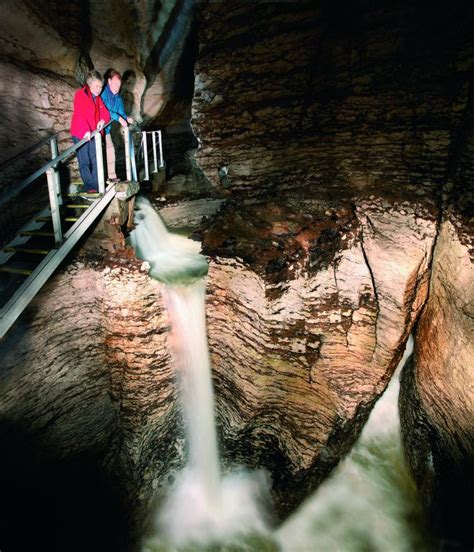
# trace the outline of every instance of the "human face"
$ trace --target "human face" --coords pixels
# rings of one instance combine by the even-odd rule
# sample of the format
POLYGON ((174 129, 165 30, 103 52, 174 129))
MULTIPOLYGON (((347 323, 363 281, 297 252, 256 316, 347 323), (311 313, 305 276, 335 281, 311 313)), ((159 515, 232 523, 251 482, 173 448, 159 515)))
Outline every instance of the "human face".
POLYGON ((102 82, 99 80, 94 80, 89 84, 89 88, 91 92, 94 96, 98 96, 100 93, 102 89, 102 82))
POLYGON ((110 89, 113 94, 117 94, 119 91, 121 87, 121 79, 116 76, 115 75, 112 79, 108 79, 108 84, 110 89))

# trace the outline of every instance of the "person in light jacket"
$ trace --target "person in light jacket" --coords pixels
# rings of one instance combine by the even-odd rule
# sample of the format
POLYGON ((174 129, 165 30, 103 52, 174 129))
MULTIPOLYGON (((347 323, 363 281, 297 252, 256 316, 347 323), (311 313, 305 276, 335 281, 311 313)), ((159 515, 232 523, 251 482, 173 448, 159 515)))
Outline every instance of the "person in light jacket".
POLYGON ((71 133, 73 142, 77 143, 86 137, 89 140, 77 150, 77 155, 81 177, 84 184, 84 191, 88 193, 96 193, 98 190, 98 179, 95 141, 91 139, 91 133, 96 130, 101 130, 110 120, 110 114, 99 95, 102 89, 102 78, 99 72, 95 70, 90 70, 86 76, 86 83, 81 89, 77 90, 74 96, 74 109, 71 124, 71 133))
MULTIPOLYGON (((124 129, 130 124, 134 122, 133 118, 126 115, 122 98, 119 94, 122 82, 121 75, 118 71, 111 69, 108 73, 107 83, 102 92, 101 97, 110 114, 113 121, 118 121, 124 129)), ((111 134, 111 125, 105 130, 106 142, 107 170, 109 182, 119 182, 116 173, 116 160, 115 149, 111 134)))

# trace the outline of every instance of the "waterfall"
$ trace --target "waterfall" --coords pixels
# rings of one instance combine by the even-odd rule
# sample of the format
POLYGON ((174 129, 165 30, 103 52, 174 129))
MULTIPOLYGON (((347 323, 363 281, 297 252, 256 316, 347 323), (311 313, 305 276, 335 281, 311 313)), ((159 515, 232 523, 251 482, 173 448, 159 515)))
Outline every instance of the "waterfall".
POLYGON ((171 321, 175 366, 180 376, 189 451, 189 468, 200 483, 205 504, 211 509, 218 507, 220 502, 219 492, 220 476, 217 440, 214 418, 210 363, 206 336, 204 303, 205 287, 201 281, 188 287, 168 287, 166 293, 171 321))
POLYGON ((398 411, 399 373, 413 349, 413 341, 410 337, 403 357, 386 390, 373 409, 359 439, 349 454, 345 457, 334 471, 302 505, 290 516, 274 534, 282 552, 304 551, 351 552, 367 551, 380 552, 427 552, 437 549, 427 532, 421 503, 415 485, 405 461, 401 443, 400 426, 398 411))
POLYGON ((157 533, 146 550, 162 549, 163 544, 182 546, 192 543, 204 546, 210 543, 232 539, 235 535, 262 533, 268 531, 258 500, 268 491, 269 482, 264 471, 249 473, 240 469, 221 477, 213 406, 214 402, 205 319, 205 278, 208 268, 206 258, 198 253, 199 244, 175 234, 169 233, 158 214, 146 199, 140 198, 138 202, 137 227, 130 233, 130 240, 139 258, 149 263, 151 276, 164 284, 162 291, 171 324, 170 345, 174 366, 179 379, 186 432, 186 441, 188 452, 188 464, 178 477, 170 494, 161 506, 157 516, 157 533))
MULTIPOLYGON (((145 199, 138 202, 139 211, 137 228, 132 232, 131 239, 139 257, 149 262, 151 276, 164 283, 163 292, 171 324, 170 343, 174 364, 180 381, 188 452, 188 464, 178 477, 158 513, 156 534, 146 545, 143 552, 160 552, 182 550, 221 550, 220 544, 229 550, 259 550, 287 552, 356 552, 369 549, 375 552, 412 551, 427 552, 432 549, 430 539, 424 531, 422 515, 415 487, 403 459, 397 406, 398 386, 398 372, 373 410, 357 444, 334 472, 302 506, 276 530, 270 532, 261 503, 269 500, 269 479, 264 471, 251 473, 236 469, 231 473, 221 474, 214 418, 211 373, 205 323, 205 289, 204 278, 207 273, 207 260, 198 254, 199 244, 168 232, 158 215, 145 199)), ((411 352, 411 342, 399 367, 411 352)))

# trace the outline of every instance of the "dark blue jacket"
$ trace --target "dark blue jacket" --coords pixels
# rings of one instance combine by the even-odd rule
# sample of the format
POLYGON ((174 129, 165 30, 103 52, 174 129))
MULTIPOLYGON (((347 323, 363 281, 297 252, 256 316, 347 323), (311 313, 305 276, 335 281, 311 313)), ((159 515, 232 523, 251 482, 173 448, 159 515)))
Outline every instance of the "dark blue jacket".
MULTIPOLYGON (((114 94, 111 91, 108 84, 107 84, 101 94, 101 97, 105 105, 110 113, 112 120, 118 121, 120 116, 121 117, 126 120, 127 116, 125 113, 123 101, 120 95, 120 93, 114 94)), ((111 124, 105 130, 106 133, 109 134, 111 130, 111 124)))

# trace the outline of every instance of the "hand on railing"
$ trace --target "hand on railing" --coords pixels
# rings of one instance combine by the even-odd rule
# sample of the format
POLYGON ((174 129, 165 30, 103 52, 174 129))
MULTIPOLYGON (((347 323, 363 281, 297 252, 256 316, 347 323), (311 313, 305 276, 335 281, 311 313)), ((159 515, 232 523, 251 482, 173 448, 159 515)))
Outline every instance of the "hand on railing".
POLYGON ((92 132, 88 131, 84 134, 83 139, 87 139, 89 142, 91 138, 91 133, 92 132))
POLYGON ((121 125, 124 128, 128 126, 128 124, 132 124, 134 123, 134 119, 131 117, 127 116, 125 120, 123 117, 119 116, 119 122, 121 125))
POLYGON ((97 130, 101 131, 103 129, 105 122, 105 121, 101 119, 97 124, 97 130))

